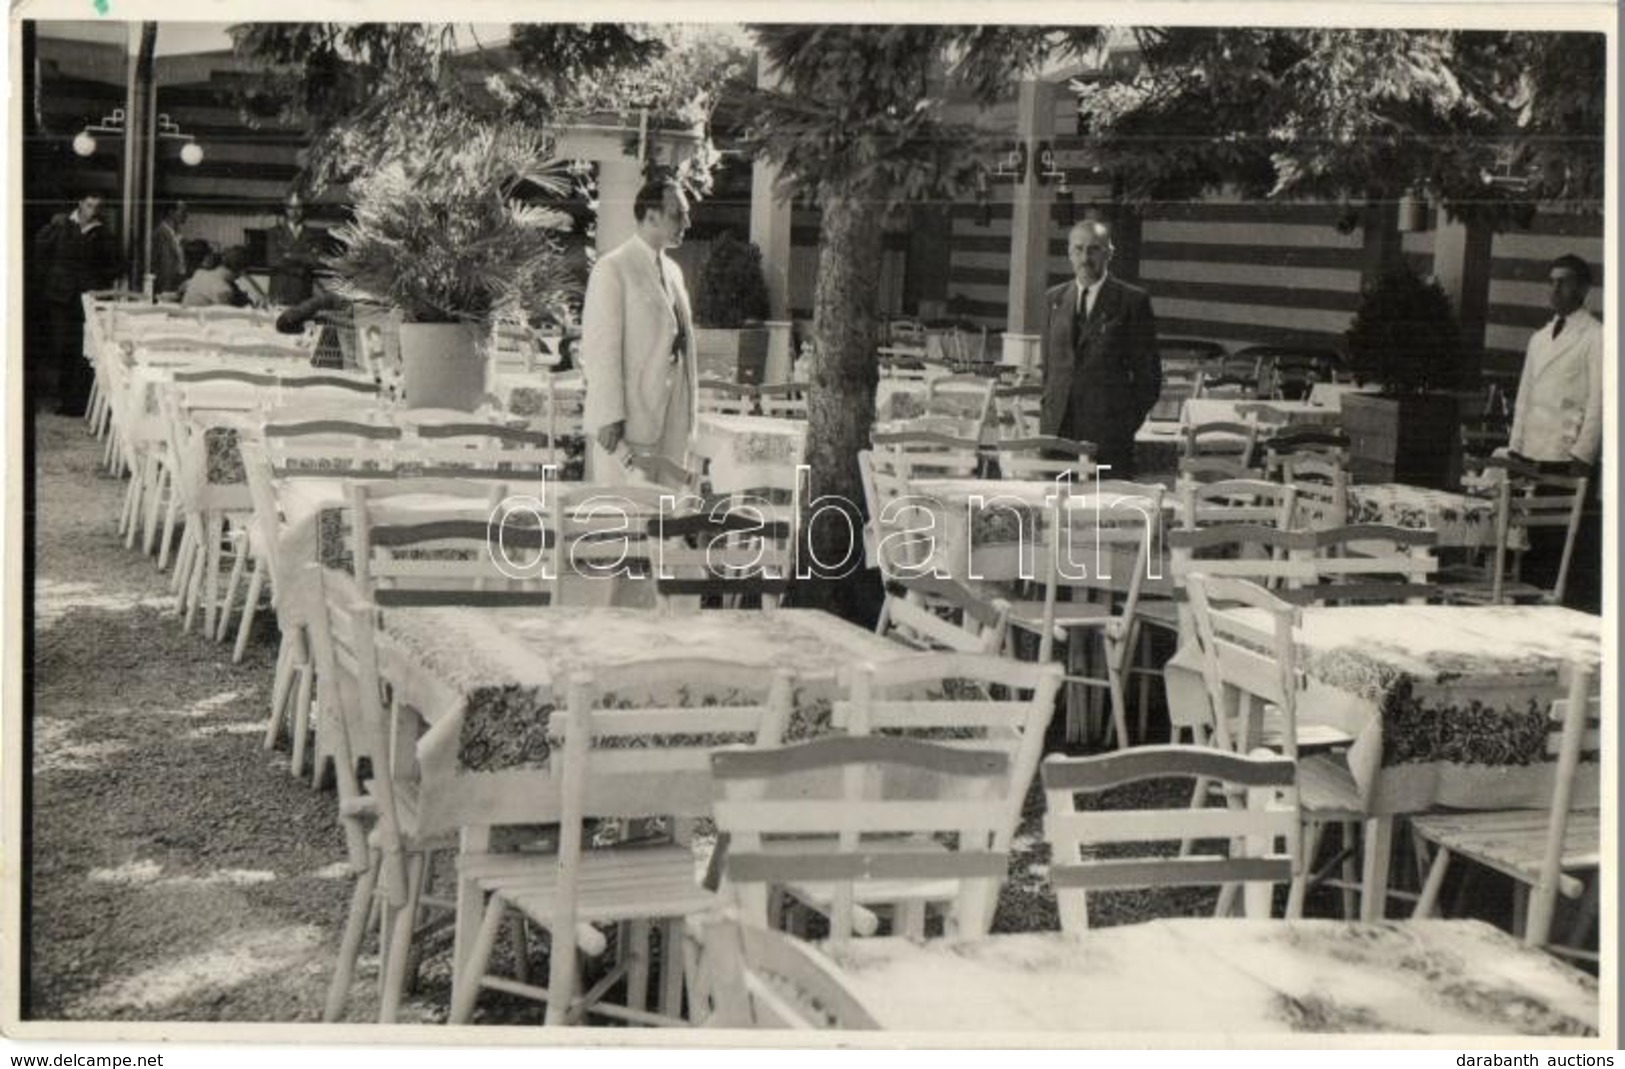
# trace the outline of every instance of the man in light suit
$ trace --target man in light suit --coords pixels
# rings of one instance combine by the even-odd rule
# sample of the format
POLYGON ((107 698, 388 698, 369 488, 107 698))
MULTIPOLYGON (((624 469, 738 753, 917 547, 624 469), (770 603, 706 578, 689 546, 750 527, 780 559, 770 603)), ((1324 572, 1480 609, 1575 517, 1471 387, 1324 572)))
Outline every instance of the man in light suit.
MULTIPOLYGON (((1566 474, 1589 477, 1586 506, 1576 537, 1564 603, 1572 608, 1600 612, 1601 520, 1599 490, 1602 479, 1596 468, 1601 448, 1603 388, 1603 327, 1584 305, 1593 278, 1588 264, 1580 256, 1563 255, 1553 261, 1549 270, 1550 304, 1555 317, 1530 338, 1517 392, 1508 453, 1547 466, 1560 466, 1566 474)), ((1565 537, 1558 530, 1534 530, 1523 563, 1523 579, 1543 585, 1551 581, 1560 565, 1565 537)))
POLYGON ((582 324, 581 363, 586 380, 585 425, 593 440, 593 481, 618 481, 634 465, 657 483, 674 481, 666 466, 682 466, 695 416, 695 359, 690 304, 680 269, 664 252, 680 245, 689 222, 689 206, 679 183, 671 177, 648 181, 636 195, 633 208, 637 229, 633 237, 596 261, 588 282, 582 324))
POLYGON ((1126 478, 1134 475, 1134 436, 1160 394, 1161 376, 1154 315, 1147 292, 1108 275, 1113 248, 1108 226, 1087 220, 1069 231, 1068 254, 1077 276, 1047 293, 1048 318, 1043 356, 1042 433, 1095 444, 1095 462, 1111 466, 1106 478, 1126 478))

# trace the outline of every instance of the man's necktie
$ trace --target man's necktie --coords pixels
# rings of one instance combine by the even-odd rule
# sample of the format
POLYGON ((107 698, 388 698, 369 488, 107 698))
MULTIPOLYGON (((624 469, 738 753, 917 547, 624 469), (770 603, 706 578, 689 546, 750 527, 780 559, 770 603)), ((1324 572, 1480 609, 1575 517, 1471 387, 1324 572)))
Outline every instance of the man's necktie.
POLYGON ((1552 336, 1554 339, 1561 334, 1566 322, 1566 317, 1559 315, 1555 319, 1552 331, 1552 336))
POLYGON ((667 303, 671 309, 677 326, 669 359, 675 364, 680 358, 685 348, 686 332, 681 313, 674 299, 665 275, 664 256, 657 255, 656 269, 658 278, 667 303))

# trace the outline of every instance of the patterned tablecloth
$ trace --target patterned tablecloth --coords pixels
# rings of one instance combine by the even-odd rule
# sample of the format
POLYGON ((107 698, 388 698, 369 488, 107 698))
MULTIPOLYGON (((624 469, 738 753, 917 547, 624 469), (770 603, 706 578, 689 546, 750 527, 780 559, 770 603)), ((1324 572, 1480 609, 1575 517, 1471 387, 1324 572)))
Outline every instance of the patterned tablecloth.
POLYGON ((1373 924, 1299 920, 1163 919, 1072 934, 1053 932, 996 935, 968 941, 940 939, 918 943, 895 937, 862 939, 823 949, 847 985, 886 1030, 925 1033, 971 1030, 1029 1040, 1034 1033, 1139 1036, 1156 1045, 1166 1032, 1207 1034, 1225 1045, 1251 1035, 1326 1033, 1595 1036, 1599 1026, 1599 994, 1596 980, 1482 922, 1434 920, 1373 924))
MULTIPOLYGON (((796 713, 789 732, 793 737, 820 731, 838 669, 852 664, 893 658, 911 651, 831 615, 813 610, 713 610, 675 617, 637 609, 563 609, 412 608, 383 611, 380 666, 401 700, 415 708, 430 726, 417 747, 423 778, 422 813, 438 827, 524 823, 534 811, 527 798, 527 769, 539 768, 550 758, 549 719, 562 697, 555 687, 575 672, 675 655, 720 659, 739 664, 788 667, 797 673, 796 713)), ((695 705, 729 701, 727 693, 681 693, 660 699, 695 705)))
MULTIPOLYGON (((1296 643, 1307 687, 1300 697, 1300 718, 1338 727, 1356 737, 1347 757, 1367 813, 1379 815, 1419 812, 1438 806, 1544 807, 1550 802, 1552 764, 1545 752, 1550 702, 1562 695, 1561 670, 1572 659, 1597 664, 1601 653, 1601 618, 1555 606, 1384 605, 1304 608, 1296 643)), ((1201 687, 1199 656, 1187 645, 1170 660, 1166 677, 1170 703, 1206 699, 1186 688, 1201 687)), ((1266 627, 1258 610, 1234 610, 1238 617, 1266 627)))
POLYGON ((1429 528, 1438 531, 1438 546, 1474 549, 1494 549, 1497 502, 1488 498, 1403 484, 1386 483, 1382 484, 1353 484, 1348 487, 1349 524, 1375 523, 1414 529, 1429 528))
POLYGON ((700 413, 694 434, 696 451, 709 459, 709 476, 712 489, 719 492, 757 488, 750 474, 753 469, 770 468, 789 472, 804 461, 808 423, 804 420, 759 416, 700 413))

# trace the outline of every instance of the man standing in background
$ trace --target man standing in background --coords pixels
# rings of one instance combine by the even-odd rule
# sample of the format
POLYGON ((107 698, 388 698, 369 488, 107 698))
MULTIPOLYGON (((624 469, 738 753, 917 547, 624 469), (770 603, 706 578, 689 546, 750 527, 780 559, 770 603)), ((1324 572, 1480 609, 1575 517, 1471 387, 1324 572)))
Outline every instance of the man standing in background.
POLYGON ((295 191, 289 194, 284 207, 284 218, 268 233, 267 256, 270 268, 269 299, 273 304, 286 307, 298 304, 310 298, 313 290, 314 272, 320 262, 321 248, 320 234, 304 223, 305 205, 295 191))
MULTIPOLYGON (((1604 373, 1602 324, 1585 306, 1593 274, 1584 259, 1571 254, 1555 258, 1548 271, 1549 302, 1554 318, 1535 333, 1529 341, 1517 393, 1508 448, 1510 455, 1568 475, 1588 477, 1587 501, 1575 539, 1564 603, 1572 608, 1600 613, 1601 557, 1600 473, 1597 468, 1602 442, 1604 373)), ((1524 580, 1544 586, 1554 580, 1561 563, 1566 531, 1561 529, 1537 529, 1530 532, 1530 546, 1522 564, 1524 580)))
POLYGON ((87 194, 70 213, 57 215, 35 235, 33 253, 44 280, 40 290, 47 311, 50 362, 55 366, 57 410, 62 415, 82 416, 89 396, 92 375, 83 354, 84 315, 82 294, 112 286, 121 272, 121 259, 116 242, 101 216, 103 197, 99 194, 87 194))
POLYGON ((151 269, 154 276, 154 294, 177 292, 181 284, 190 276, 183 238, 181 231, 188 218, 186 202, 176 202, 165 210, 158 226, 154 228, 151 238, 151 269))
POLYGON ((1070 229, 1067 252, 1077 278, 1051 289, 1047 295, 1048 318, 1043 356, 1043 389, 1040 433, 1094 444, 1096 463, 1111 466, 1106 478, 1128 478, 1134 476, 1134 436, 1161 392, 1161 375, 1154 318, 1148 293, 1107 274, 1114 247, 1107 225, 1087 220, 1070 229))
POLYGON ((632 205, 637 228, 634 236, 596 261, 588 282, 582 323, 581 360, 587 384, 585 423, 593 444, 593 479, 611 482, 631 464, 641 468, 657 481, 666 482, 661 468, 682 465, 694 419, 695 390, 692 316, 681 270, 664 252, 680 245, 689 222, 689 205, 679 184, 674 178, 654 178, 641 187, 632 205))

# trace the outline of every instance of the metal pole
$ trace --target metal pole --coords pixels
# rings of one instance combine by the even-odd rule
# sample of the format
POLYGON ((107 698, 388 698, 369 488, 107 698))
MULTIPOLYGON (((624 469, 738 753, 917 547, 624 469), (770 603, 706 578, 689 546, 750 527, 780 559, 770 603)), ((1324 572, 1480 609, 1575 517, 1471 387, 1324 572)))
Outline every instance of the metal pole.
POLYGON ((141 209, 147 195, 144 187, 149 165, 148 157, 151 147, 151 93, 154 49, 157 31, 156 21, 131 24, 129 43, 131 54, 126 101, 124 179, 121 218, 123 252, 131 287, 140 290, 145 267, 144 250, 147 238, 141 232, 141 209))

